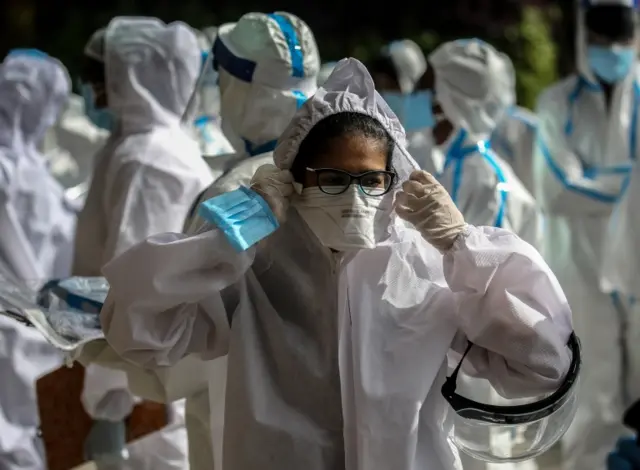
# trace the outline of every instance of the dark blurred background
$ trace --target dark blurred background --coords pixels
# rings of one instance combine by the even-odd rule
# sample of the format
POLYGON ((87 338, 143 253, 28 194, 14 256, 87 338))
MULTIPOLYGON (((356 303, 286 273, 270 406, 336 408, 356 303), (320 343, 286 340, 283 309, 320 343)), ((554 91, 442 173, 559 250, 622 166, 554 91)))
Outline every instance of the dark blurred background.
POLYGON ((62 60, 74 77, 78 69, 84 45, 92 33, 116 15, 145 15, 158 17, 165 21, 181 20, 198 29, 237 20, 243 13, 250 11, 270 12, 280 10, 292 12, 306 21, 315 33, 323 62, 351 55, 365 61, 378 51, 382 45, 394 39, 409 38, 414 40, 428 53, 442 41, 464 37, 480 37, 501 49, 512 58, 518 72, 518 99, 521 104, 531 107, 539 91, 557 78, 571 72, 573 67, 574 27, 574 0, 457 0, 410 2, 378 2, 363 0, 325 0, 313 2, 302 2, 298 0, 222 0, 215 2, 196 0, 1 0, 0 19, 0 55, 15 47, 36 47, 62 60))

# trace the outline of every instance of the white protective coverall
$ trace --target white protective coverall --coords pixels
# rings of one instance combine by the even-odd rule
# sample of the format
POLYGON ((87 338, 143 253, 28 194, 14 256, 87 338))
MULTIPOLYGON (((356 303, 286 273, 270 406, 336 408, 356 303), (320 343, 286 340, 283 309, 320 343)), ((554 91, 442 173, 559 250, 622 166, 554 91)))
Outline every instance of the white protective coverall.
MULTIPOLYGON (((200 71, 201 53, 195 36, 189 27, 180 23, 165 24, 154 18, 121 18, 111 20, 105 34, 105 65, 109 108, 115 115, 117 125, 102 151, 97 155, 93 178, 85 206, 78 223, 74 272, 78 275, 99 276, 104 263, 151 235, 169 230, 180 231, 192 202, 211 182, 210 173, 196 143, 182 127, 180 122, 200 71)), ((96 419, 121 420, 129 414, 133 405, 133 398, 127 389, 126 374, 94 365, 87 368, 82 401, 90 415, 96 419)), ((132 469, 184 468, 186 442, 177 442, 168 434, 165 440, 160 432, 153 451, 133 456, 132 469), (182 461, 173 457, 179 448, 182 452, 182 461)))
POLYGON ((430 55, 429 62, 435 69, 435 100, 439 102, 447 119, 454 125, 454 133, 441 148, 445 158, 442 171, 438 174, 438 178, 448 191, 468 222, 477 225, 502 227, 512 231, 536 247, 541 243, 541 218, 536 202, 517 177, 510 165, 492 150, 488 139, 497 124, 515 99, 515 75, 511 61, 488 44, 477 40, 462 40, 443 44, 430 55))
POLYGON ((524 186, 529 193, 533 194, 534 190, 533 177, 533 161, 537 124, 537 116, 524 107, 514 106, 507 110, 505 116, 501 119, 492 133, 490 139, 491 148, 510 165, 516 176, 524 186))
POLYGON ((55 277, 65 277, 70 273, 76 216, 75 210, 65 196, 64 190, 51 174, 47 167, 45 159, 38 149, 47 131, 55 122, 67 101, 70 89, 70 82, 67 71, 60 62, 38 51, 28 50, 21 53, 10 54, 0 66, 0 260, 16 278, 24 280, 39 280, 55 277))
POLYGON ((67 106, 55 124, 47 133, 43 150, 48 160, 52 173, 65 188, 72 188, 83 183, 87 186, 93 167, 94 157, 98 150, 102 148, 109 134, 106 130, 97 128, 86 116, 83 97, 75 94, 71 94, 67 106))
MULTIPOLYGON (((447 370, 446 356, 455 339, 474 341, 470 362, 506 394, 512 396, 546 393, 556 388, 569 367, 570 355, 565 345, 572 328, 569 307, 557 281, 536 250, 506 230, 467 226, 444 257, 416 231, 390 212, 380 226, 389 236, 373 249, 336 256, 324 248, 292 206, 283 225, 263 243, 238 254, 217 227, 208 226, 195 237, 171 232, 154 236, 109 263, 103 270, 112 287, 101 315, 108 342, 122 356, 147 368, 164 368, 193 353, 209 360, 228 353, 228 366, 224 437, 224 470, 286 469, 413 470, 451 470, 460 466, 449 438, 451 412, 440 392, 447 370)), ((405 137, 401 125, 374 88, 373 80, 360 62, 350 59, 341 62, 325 85, 303 105, 279 141, 273 158, 280 169, 290 168, 302 141, 318 121, 332 114, 345 111, 365 113, 380 121, 397 143, 392 162, 402 182, 417 166, 403 147, 405 137)))
MULTIPOLYGON (((545 255, 563 287, 575 313, 576 330, 582 341, 584 366, 580 393, 581 403, 572 426, 563 438, 563 458, 567 469, 579 470, 602 469, 619 436, 626 432, 622 424, 622 416, 627 404, 628 384, 640 383, 629 359, 639 354, 638 341, 631 341, 631 323, 638 315, 631 315, 631 305, 624 296, 601 291, 599 279, 603 258, 603 248, 614 241, 606 235, 612 212, 624 189, 631 165, 638 155, 638 110, 640 99, 637 74, 631 73, 622 81, 614 85, 610 104, 605 104, 605 95, 587 62, 585 29, 582 8, 578 20, 578 72, 546 89, 540 96, 537 103, 538 131, 534 164, 535 195, 545 214, 545 255)), ((637 246, 625 256, 636 259, 637 246)))

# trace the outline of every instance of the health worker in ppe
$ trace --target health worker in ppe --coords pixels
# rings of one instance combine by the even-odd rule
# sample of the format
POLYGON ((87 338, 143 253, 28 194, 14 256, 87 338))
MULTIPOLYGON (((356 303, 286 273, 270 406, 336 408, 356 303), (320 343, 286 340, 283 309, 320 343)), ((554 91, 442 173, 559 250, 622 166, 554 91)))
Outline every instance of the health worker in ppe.
POLYGON ((59 61, 38 50, 27 49, 12 51, 0 66, 0 261, 19 280, 38 280, 69 275, 71 267, 76 210, 64 194, 64 189, 54 178, 47 167, 45 158, 38 149, 48 129, 54 124, 67 101, 70 90, 70 81, 67 71, 59 61))
POLYGON ((275 165, 262 166, 253 177, 250 189, 244 187, 204 202, 199 209, 204 218, 217 221, 194 235, 169 233, 153 236, 107 264, 103 270, 112 287, 100 316, 108 342, 121 356, 148 369, 163 369, 192 354, 208 360, 228 354, 223 470, 284 469, 451 470, 459 467, 457 456, 449 441, 451 411, 440 391, 447 372, 447 352, 464 350, 468 340, 473 342, 467 366, 490 380, 505 396, 528 396, 555 391, 568 371, 572 356, 566 345, 572 331, 570 309, 557 281, 536 250, 510 232, 497 228, 468 226, 442 186, 431 175, 420 171, 405 149, 403 127, 377 92, 368 71, 355 58, 341 61, 328 81, 302 106, 280 138, 274 153, 275 165))
MULTIPOLYGON (((196 116, 193 122, 194 128, 201 152, 206 161, 213 159, 218 156, 232 154, 234 150, 222 131, 220 113, 220 92, 218 84, 218 74, 213 67, 212 47, 217 35, 217 28, 211 27, 204 31, 196 31, 200 48, 202 52, 202 69, 196 87, 198 92, 193 95, 189 105, 197 108, 196 116)), ((186 114, 189 118, 192 114, 188 108, 186 114)))
MULTIPOLYGON (((209 170, 201 156, 197 143, 182 126, 181 119, 194 88, 201 68, 201 54, 195 35, 189 27, 181 23, 165 24, 156 18, 120 17, 111 21, 103 34, 94 36, 89 44, 95 53, 87 59, 93 62, 95 74, 89 81, 85 93, 93 98, 87 102, 89 115, 95 123, 111 129, 109 140, 98 155, 86 204, 78 222, 74 274, 84 276, 100 276, 103 264, 150 235, 170 230, 180 231, 193 200, 212 182, 209 170)), ((86 370, 82 401, 89 415, 99 422, 119 422, 130 414, 135 401, 127 388, 127 378, 123 372, 90 365, 86 370)), ((175 442, 169 435, 163 439, 161 431, 155 451, 134 457, 134 468, 183 468, 186 443, 175 442)))
POLYGON ((537 126, 537 118, 535 114, 527 109, 519 106, 513 106, 508 109, 491 134, 490 139, 491 148, 508 163, 529 193, 533 194, 535 190, 533 182, 533 159, 537 126))
MULTIPOLYGON (((12 50, 0 66, 0 282, 11 283, 68 275, 70 269, 71 251, 76 215, 64 195, 63 189, 50 173, 43 155, 38 151, 47 130, 56 121, 68 98, 70 90, 70 80, 65 67, 57 60, 40 51, 31 49, 12 50)), ((60 366, 63 359, 48 342, 35 330, 4 316, 0 316, 0 375, 2 382, 0 389, 0 467, 4 470, 40 470, 46 467, 42 444, 38 435, 39 419, 35 385, 37 379, 60 366)))
POLYGON ((538 246, 541 241, 540 212, 534 199, 524 187, 510 166, 491 149, 489 137, 515 99, 515 73, 510 59, 485 42, 476 39, 452 41, 439 46, 429 57, 429 66, 419 85, 415 100, 421 100, 421 118, 428 126, 436 146, 433 153, 440 152, 444 155, 444 164, 437 176, 469 223, 509 229, 534 246, 538 246))
MULTIPOLYGON (((631 166, 638 156, 638 109, 640 96, 636 65, 636 6, 632 1, 611 0, 584 4, 579 7, 577 45, 577 73, 553 85, 541 94, 537 102, 538 128, 534 172, 537 198, 545 214, 545 255, 564 288, 575 314, 576 330, 583 341, 585 368, 582 385, 581 404, 572 427, 566 434, 562 445, 565 468, 578 470, 603 469, 608 453, 624 430, 620 418, 628 404, 629 384, 637 381, 631 359, 640 353, 637 341, 629 341, 630 323, 637 315, 632 315, 632 303, 625 295, 603 292, 599 283, 600 270, 605 258, 602 250, 613 241, 606 235, 612 212, 624 190, 631 166)), ((625 256, 632 259, 637 246, 625 256)))
MULTIPOLYGON (((320 60, 314 36, 306 23, 293 14, 282 12, 267 14, 254 12, 243 15, 238 22, 220 26, 213 48, 214 67, 217 71, 220 85, 222 128, 237 153, 208 160, 217 184, 193 203, 191 215, 197 217, 196 208, 200 202, 219 192, 237 188, 241 184, 247 184, 259 166, 272 161, 272 153, 278 138, 290 121, 298 108, 315 92, 320 60)), ((192 227, 192 216, 186 221, 185 228, 192 227)))

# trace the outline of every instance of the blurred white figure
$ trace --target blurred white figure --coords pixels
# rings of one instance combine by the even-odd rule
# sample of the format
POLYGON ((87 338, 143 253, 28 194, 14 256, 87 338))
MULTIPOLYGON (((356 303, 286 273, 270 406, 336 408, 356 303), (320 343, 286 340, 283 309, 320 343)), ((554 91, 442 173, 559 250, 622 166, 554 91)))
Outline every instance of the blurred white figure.
MULTIPOLYGON (((429 168, 437 171, 438 177, 470 224, 507 228, 535 246, 541 243, 540 213, 535 201, 519 180, 512 169, 491 147, 488 140, 515 100, 515 74, 510 60, 487 43, 472 39, 446 43, 435 50, 428 58, 430 67, 414 97, 416 118, 425 109, 434 114, 426 138, 425 150, 431 149, 436 157, 429 168), (427 96, 432 97, 432 102, 419 99, 427 96)), ((488 382, 469 379, 464 373, 460 378, 472 393, 472 398, 482 402, 500 405, 511 404, 500 397, 488 382)), ((495 470, 498 466, 476 460, 461 454, 464 470, 495 470)), ((500 465, 505 470, 527 470, 538 468, 534 461, 500 465)), ((500 446, 499 437, 487 431, 487 445, 500 446)))
MULTIPOLYGON (((180 231, 192 202, 211 182, 211 177, 197 144, 182 127, 181 120, 199 74, 201 65, 201 52, 194 34, 189 27, 181 23, 165 24, 155 18, 133 18, 121 17, 111 21, 105 32, 95 33, 84 54, 93 60, 95 74, 86 73, 87 114, 98 127, 110 129, 112 134, 98 155, 87 200, 78 222, 74 271, 76 275, 100 276, 103 264, 150 235, 168 230, 180 231)), ((130 414, 135 400, 128 390, 126 374, 93 365, 87 368, 83 393, 83 403, 89 414, 96 420, 120 421, 130 414)), ((171 428, 158 433, 153 452, 132 453, 131 465, 136 469, 184 469, 187 443, 173 440, 171 428)))
MULTIPOLYGON (((631 327, 638 317, 628 297, 611 291, 619 286, 614 283, 604 292, 599 284, 602 265, 608 261, 604 249, 613 243, 625 250, 610 273, 616 276, 630 263, 637 263, 637 246, 628 246, 619 238, 607 236, 607 227, 611 222, 613 210, 624 191, 631 167, 638 157, 638 115, 640 96, 635 45, 637 38, 637 14, 635 1, 630 0, 585 1, 578 10, 577 73, 551 86, 542 93, 537 102, 538 133, 534 166, 536 194, 546 216, 545 255, 563 287, 572 306, 577 333, 582 340, 584 363, 579 409, 572 427, 563 440, 564 465, 567 470, 594 470, 604 468, 607 455, 615 447, 616 441, 625 431, 621 421, 624 410, 636 396, 630 396, 631 385, 639 383, 637 358, 640 354, 639 343, 631 327)), ((637 216, 625 221, 637 226, 637 216)), ((620 232, 622 238, 628 237, 631 231, 620 232)))
MULTIPOLYGON (((0 282, 16 282, 68 275, 70 268, 72 240, 76 215, 66 200, 62 188, 49 172, 42 154, 37 150, 48 128, 54 123, 65 104, 70 90, 69 78, 66 70, 60 62, 37 50, 16 50, 11 52, 0 66, 0 282)), ((0 315, 0 467, 4 470, 42 470, 47 466, 38 432, 39 421, 35 383, 37 379, 60 366, 62 357, 37 331, 9 318, 0 315)))
POLYGON ((425 76, 425 90, 420 90, 418 96, 433 96, 433 104, 422 103, 422 108, 434 109, 435 117, 431 119, 436 148, 444 157, 443 165, 438 177, 469 222, 474 224, 507 228, 535 246, 541 244, 541 218, 536 202, 517 177, 512 169, 490 146, 488 139, 515 99, 515 75, 511 60, 488 44, 476 39, 454 41, 441 46, 429 56, 430 68, 425 76))
POLYGON ((537 117, 533 112, 518 106, 513 106, 507 110, 505 116, 501 119, 491 135, 490 142, 492 149, 508 163, 529 193, 534 193, 533 174, 533 161, 537 124, 537 117))
POLYGON ((7 57, 0 69, 0 259, 18 279, 36 280, 68 276, 70 272, 76 212, 69 200, 65 197, 64 190, 51 174, 42 155, 38 149, 48 129, 53 125, 68 99, 70 84, 67 72, 60 62, 37 50, 15 50, 7 57))

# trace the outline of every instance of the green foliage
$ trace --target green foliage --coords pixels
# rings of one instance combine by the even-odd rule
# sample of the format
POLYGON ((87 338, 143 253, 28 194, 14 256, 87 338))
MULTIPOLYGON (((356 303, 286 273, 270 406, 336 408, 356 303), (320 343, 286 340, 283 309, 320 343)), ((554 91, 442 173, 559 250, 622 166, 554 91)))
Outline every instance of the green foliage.
POLYGON ((506 43, 504 50, 512 59, 516 72, 516 84, 518 100, 521 105, 532 108, 539 93, 546 87, 557 80, 557 48, 552 36, 552 21, 556 21, 559 14, 557 10, 547 12, 535 7, 524 7, 520 24, 506 29, 504 38, 506 43))

